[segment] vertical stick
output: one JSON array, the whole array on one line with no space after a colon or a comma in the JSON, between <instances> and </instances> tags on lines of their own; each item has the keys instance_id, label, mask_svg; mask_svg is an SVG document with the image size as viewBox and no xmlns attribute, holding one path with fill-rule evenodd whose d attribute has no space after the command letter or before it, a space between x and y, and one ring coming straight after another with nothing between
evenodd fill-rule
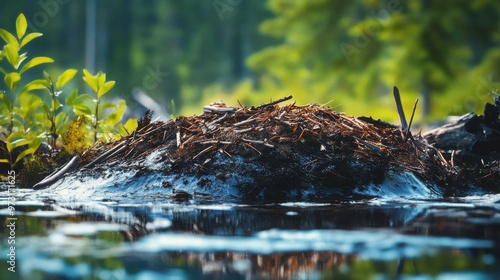
<instances>
[{"instance_id":1,"label":"vertical stick","mask_svg":"<svg viewBox=\"0 0 500 280\"><path fill-rule=\"evenodd\" d=\"M397 87L395 86L394 85L393 92L393 93L397 108L401 123L402 128L403 130L407 130L408 129L408 125L406 120L404 110L402 105L399 91Z\"/></svg>"},{"instance_id":2,"label":"vertical stick","mask_svg":"<svg viewBox=\"0 0 500 280\"><path fill-rule=\"evenodd\" d=\"M414 116L416 109L419 99L417 98L414 104L413 111L412 109L412 114L410 120L407 131L409 133L410 131Z\"/></svg>"},{"instance_id":3,"label":"vertical stick","mask_svg":"<svg viewBox=\"0 0 500 280\"><path fill-rule=\"evenodd\" d=\"M176 134L176 141L177 147L180 147L182 145L181 140L181 135L180 131L177 131Z\"/></svg>"}]
</instances>

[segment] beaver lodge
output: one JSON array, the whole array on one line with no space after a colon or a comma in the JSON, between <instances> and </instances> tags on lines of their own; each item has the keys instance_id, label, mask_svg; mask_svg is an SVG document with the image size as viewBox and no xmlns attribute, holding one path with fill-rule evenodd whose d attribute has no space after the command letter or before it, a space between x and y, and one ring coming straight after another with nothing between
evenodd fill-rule
<instances>
[{"instance_id":1,"label":"beaver lodge","mask_svg":"<svg viewBox=\"0 0 500 280\"><path fill-rule=\"evenodd\" d=\"M147 190L159 191L166 188L175 197L198 195L227 195L244 199L300 199L311 200L334 199L348 199L361 195L374 195L386 188L393 192L395 188L405 189L408 194L416 193L432 196L460 195L475 189L484 192L499 192L500 166L497 156L500 149L499 122L497 113L496 119L485 121L485 116L465 117L455 124L443 127L424 135L411 133L408 127L401 127L368 117L351 117L316 104L301 106L293 104L279 105L289 97L257 107L230 107L221 102L205 106L203 114L189 117L181 117L165 122L151 122L151 111L140 119L138 128L128 136L118 141L94 147L86 151L78 161L74 158L66 169L74 169L59 180L60 175L45 180L34 186L40 189L52 184L55 190L65 185L73 185L79 180L84 188L94 183L110 191L122 184L138 185L137 193ZM450 139L458 137L465 141L464 134L469 142L475 142L464 149L465 143L450 143ZM488 145L474 155L473 146ZM486 107L498 112L500 108L498 104ZM95 180L113 177L104 183ZM130 174L118 178L116 173ZM485 136L486 127L491 135Z\"/></svg>"}]
</instances>

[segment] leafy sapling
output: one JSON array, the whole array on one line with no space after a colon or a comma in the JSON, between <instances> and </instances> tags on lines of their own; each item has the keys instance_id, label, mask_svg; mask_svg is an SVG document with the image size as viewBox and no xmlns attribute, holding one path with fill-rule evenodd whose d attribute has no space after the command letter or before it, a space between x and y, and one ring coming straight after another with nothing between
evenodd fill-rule
<instances>
[{"instance_id":1,"label":"leafy sapling","mask_svg":"<svg viewBox=\"0 0 500 280\"><path fill-rule=\"evenodd\" d=\"M52 58L40 56L29 60L27 54L20 51L30 42L43 34L34 32L27 34L27 22L24 15L20 14L16 21L16 35L0 28L0 37L6 43L0 51L0 72L3 77L5 87L0 86L0 163L8 163L12 168L24 158L35 153L45 137L52 147L56 146L59 136L63 136L62 142L64 150L75 153L80 152L103 137L112 138L117 138L130 133L137 127L136 119L129 119L123 126L120 122L126 110L126 103L123 99L113 103L104 103L102 97L114 87L115 81L106 81L106 74L100 73L93 75L85 69L83 79L92 90L95 95L84 94L80 95L77 89L71 92L65 100L65 106L60 102L62 88L66 85L75 77L77 70L73 69L65 70L55 81L44 71L45 79L34 80L30 82L22 81L23 74L28 70L39 65L53 62ZM42 90L49 93L48 95L36 95L31 93L38 90ZM88 133L89 127L93 132L93 136ZM26 85L19 89L22 82ZM75 115L70 112L71 107Z\"/></svg>"},{"instance_id":2,"label":"leafy sapling","mask_svg":"<svg viewBox=\"0 0 500 280\"><path fill-rule=\"evenodd\" d=\"M49 94L49 98L42 99L43 101L41 105L45 115L44 119L48 122L45 133L48 142L51 147L56 147L56 143L58 138L67 127L68 121L68 113L63 110L59 97L62 92L62 88L69 82L72 80L78 71L74 69L68 69L61 74L57 79L55 83L48 73L44 71L45 80L35 80L27 84L23 89L23 91L45 90Z\"/></svg>"},{"instance_id":3,"label":"leafy sapling","mask_svg":"<svg viewBox=\"0 0 500 280\"><path fill-rule=\"evenodd\" d=\"M98 133L109 138L115 138L116 134L116 129L126 110L126 102L122 99L115 103L103 103L102 97L114 87L116 81L106 81L106 74L101 72L93 75L85 69L83 71L84 75L83 79L95 94L95 98L93 98L88 95L80 95L78 102L73 102L79 105L82 112L87 113L92 121L92 127L94 134L94 144L98 139ZM118 132L125 131L131 132L136 127L137 123L135 120L128 120L126 124L122 126L119 126ZM92 99L94 107L92 108L87 106L85 100ZM108 114L104 114L106 110Z\"/></svg>"},{"instance_id":4,"label":"leafy sapling","mask_svg":"<svg viewBox=\"0 0 500 280\"><path fill-rule=\"evenodd\" d=\"M4 76L4 82L10 94L3 93L1 97L2 100L7 106L9 117L7 130L9 134L13 132L15 124L14 123L15 114L14 109L15 96L16 90L21 82L23 73L32 68L41 64L53 62L52 58L40 56L32 59L23 64L28 57L26 53L20 54L21 49L34 39L43 35L40 33L32 33L26 34L27 26L27 22L24 15L20 14L16 21L16 33L17 37L11 33L3 29L0 29L0 36L6 43L3 48L2 55L8 62L13 69L13 71L9 72L2 67L0 67L0 71Z\"/></svg>"},{"instance_id":5,"label":"leafy sapling","mask_svg":"<svg viewBox=\"0 0 500 280\"><path fill-rule=\"evenodd\" d=\"M35 32L27 34L27 22L24 15L20 14L16 20L16 34L12 34L4 29L0 29L0 37L6 43L0 53L0 62L7 61L9 71L4 67L0 66L0 71L3 75L3 79L6 89L0 91L0 115L5 117L0 117L0 126L6 132L4 136L6 144L5 147L8 158L1 158L0 162L8 162L12 167L16 164L23 158L34 153L37 149L41 142L36 129L37 123L35 116L38 109L39 99L28 92L23 90L19 93L18 88L21 83L23 74L28 70L39 65L53 62L52 58L40 56L28 60L27 52L21 53L22 49L35 38L42 36L42 34ZM22 146L28 147L24 151L20 153L14 158L13 154L15 149Z\"/></svg>"}]
</instances>

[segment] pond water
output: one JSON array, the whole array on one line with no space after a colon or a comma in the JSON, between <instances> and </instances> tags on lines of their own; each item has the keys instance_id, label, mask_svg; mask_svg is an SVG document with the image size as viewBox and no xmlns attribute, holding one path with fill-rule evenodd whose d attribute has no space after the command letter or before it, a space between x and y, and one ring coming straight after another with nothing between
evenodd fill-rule
<instances>
[{"instance_id":1,"label":"pond water","mask_svg":"<svg viewBox=\"0 0 500 280\"><path fill-rule=\"evenodd\" d=\"M333 203L305 203L299 202L262 204L222 202L205 197L195 197L187 201L176 202L168 199L144 203L122 203L112 198L95 201L55 201L47 197L41 198L26 190L20 190L16 195L15 213L9 213L6 191L0 193L0 218L4 226L1 232L0 279L500 279L500 194L442 200L378 199ZM15 252L15 273L8 270L12 253ZM15 251L10 249L9 239L14 233ZM7 227L15 221L15 230Z\"/></svg>"}]
</instances>

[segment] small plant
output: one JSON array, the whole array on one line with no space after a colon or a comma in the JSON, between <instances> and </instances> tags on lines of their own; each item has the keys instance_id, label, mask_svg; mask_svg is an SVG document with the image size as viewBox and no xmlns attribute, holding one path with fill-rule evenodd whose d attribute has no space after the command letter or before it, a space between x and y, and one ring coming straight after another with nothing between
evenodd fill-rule
<instances>
[{"instance_id":1,"label":"small plant","mask_svg":"<svg viewBox=\"0 0 500 280\"><path fill-rule=\"evenodd\" d=\"M22 132L15 132L8 135L8 136L5 140L5 149L4 154L6 154L8 158L0 158L0 163L6 163L10 165L10 170L13 170L15 165L19 163L23 159L28 156L34 154L42 142L42 139L38 138L34 138ZM4 149L4 147L1 148Z\"/></svg>"},{"instance_id":2,"label":"small plant","mask_svg":"<svg viewBox=\"0 0 500 280\"><path fill-rule=\"evenodd\" d=\"M63 106L58 98L62 92L62 88L70 81L72 80L78 71L74 69L68 69L61 74L54 83L52 79L48 73L44 71L45 80L35 80L27 84L23 89L23 91L28 92L36 90L44 90L48 93L50 98L42 99L42 103L41 106L45 115L45 120L49 121L45 128L45 135L51 147L56 147L57 138L68 128L68 112L64 110Z\"/></svg>"},{"instance_id":3,"label":"small plant","mask_svg":"<svg viewBox=\"0 0 500 280\"><path fill-rule=\"evenodd\" d=\"M11 169L26 157L34 154L45 138L53 148L62 143L65 147L61 149L73 153L78 153L101 139L111 139L120 137L133 131L136 127L138 122L134 119L129 119L123 126L120 122L126 110L126 103L122 98L114 103L105 103L101 98L115 86L115 81L106 81L106 74L100 72L94 76L85 69L83 79L93 91L95 96L85 94L79 95L77 88L70 93L63 104L61 98L62 89L74 78L78 71L74 69L65 70L55 81L44 71L44 79L38 79L28 82L19 90L23 75L26 71L39 65L53 62L52 58L40 56L27 61L27 53L21 53L22 49L35 38L42 36L41 32L26 34L27 22L24 15L20 14L16 21L16 35L0 28L0 36L6 43L0 51L0 62L8 65L9 71L0 64L0 71L3 75L6 90L0 90L0 140L4 139L0 144L0 163L8 163ZM36 95L31 92L43 90L49 95ZM86 132L90 130L94 133L91 136ZM57 140L62 135L62 141Z\"/></svg>"},{"instance_id":4,"label":"small plant","mask_svg":"<svg viewBox=\"0 0 500 280\"><path fill-rule=\"evenodd\" d=\"M110 139L118 138L125 133L127 134L135 129L137 122L135 119L130 119L123 125L119 125L126 109L126 102L122 98L115 103L109 102L104 103L102 97L114 87L116 81L106 81L106 74L99 72L95 76L85 69L83 71L84 75L83 79L92 90L94 92L94 96L87 94L78 95L78 92L72 92L66 100L67 104L72 106L76 115L80 116L84 116L93 132L93 141L94 143L103 138Z\"/></svg>"},{"instance_id":5,"label":"small plant","mask_svg":"<svg viewBox=\"0 0 500 280\"><path fill-rule=\"evenodd\" d=\"M94 136L94 142L97 142L98 129L100 125L101 121L99 118L102 118L103 113L103 109L108 108L116 108L116 110L120 109L121 113L119 119L123 115L125 103L122 102L120 107L117 106L117 104L111 103L101 104L101 98L113 88L115 84L115 81L106 81L106 74L100 72L95 75L93 75L85 69L83 69L84 75L83 79L87 84L94 92L96 96L96 99L93 99L95 106L94 113L92 116Z\"/></svg>"},{"instance_id":6,"label":"small plant","mask_svg":"<svg viewBox=\"0 0 500 280\"><path fill-rule=\"evenodd\" d=\"M27 22L24 15L20 14L16 21L16 35L13 34L3 29L0 29L0 36L6 44L4 45L0 55L0 61L6 60L11 69L9 71L0 66L0 71L4 76L4 81L7 91L0 91L0 115L7 116L0 119L0 127L6 131L4 152L9 157L0 159L1 163L9 163L12 168L23 158L34 153L42 141L38 137L38 123L34 112L40 103L40 99L23 90L19 94L17 90L22 80L22 75L30 69L39 65L54 62L51 58L42 56L33 58L27 62L27 53L20 53L23 48L35 38L42 36L42 33L32 33L26 34L27 26ZM14 149L22 146L26 146L26 148L14 158Z\"/></svg>"}]
</instances>

